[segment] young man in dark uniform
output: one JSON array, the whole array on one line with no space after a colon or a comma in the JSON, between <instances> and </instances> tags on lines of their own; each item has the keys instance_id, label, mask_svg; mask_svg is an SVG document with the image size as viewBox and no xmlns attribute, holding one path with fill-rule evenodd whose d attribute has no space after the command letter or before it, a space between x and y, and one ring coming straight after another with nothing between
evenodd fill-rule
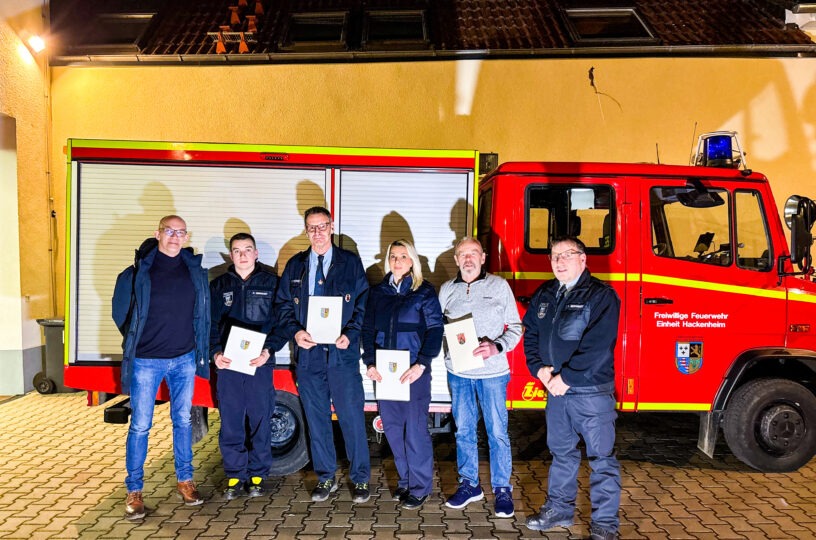
<instances>
[{"instance_id":1,"label":"young man in dark uniform","mask_svg":"<svg viewBox=\"0 0 816 540\"><path fill-rule=\"evenodd\" d=\"M246 233L237 233L230 240L230 256L233 263L226 273L211 281L212 317L210 340L211 354L218 369L216 386L221 420L219 440L227 482L223 497L229 501L247 493L251 498L265 494L264 482L272 465L270 433L270 418L275 406L275 393L273 384L274 354L286 341L273 333L277 319L274 307L274 298L278 280L274 270L258 262L258 253L254 237ZM260 355L249 362L255 368L255 374L251 375L230 369L233 360L223 354L231 330L234 326L260 332L267 335Z\"/></svg>"}]
</instances>

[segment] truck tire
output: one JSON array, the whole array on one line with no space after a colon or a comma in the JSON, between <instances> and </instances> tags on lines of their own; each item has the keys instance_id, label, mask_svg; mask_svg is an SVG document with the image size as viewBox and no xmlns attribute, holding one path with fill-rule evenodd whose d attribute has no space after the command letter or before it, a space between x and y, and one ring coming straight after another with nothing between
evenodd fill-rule
<instances>
[{"instance_id":1,"label":"truck tire","mask_svg":"<svg viewBox=\"0 0 816 540\"><path fill-rule=\"evenodd\" d=\"M759 379L748 382L737 390L728 405L725 413L723 429L727 443L733 454L744 463L762 472L789 472L794 471L809 462L816 452L816 397L804 386L786 379Z\"/></svg>"},{"instance_id":2,"label":"truck tire","mask_svg":"<svg viewBox=\"0 0 816 540\"><path fill-rule=\"evenodd\" d=\"M306 426L302 407L298 396L286 391L277 391L275 409L270 417L271 437L271 447L273 459L270 476L285 476L301 470L309 461Z\"/></svg>"}]
</instances>

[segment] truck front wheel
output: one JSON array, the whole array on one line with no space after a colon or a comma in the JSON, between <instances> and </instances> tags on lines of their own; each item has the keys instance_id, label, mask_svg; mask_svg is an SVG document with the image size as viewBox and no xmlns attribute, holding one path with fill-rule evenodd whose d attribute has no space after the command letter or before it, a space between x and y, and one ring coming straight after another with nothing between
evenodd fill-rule
<instances>
[{"instance_id":1,"label":"truck front wheel","mask_svg":"<svg viewBox=\"0 0 816 540\"><path fill-rule=\"evenodd\" d=\"M270 417L271 437L271 446L273 457L273 462L270 472L270 476L285 476L296 472L304 467L309 461L307 442L306 426L302 409L298 396L288 392L278 390L276 394L276 400L275 409Z\"/></svg>"},{"instance_id":2,"label":"truck front wheel","mask_svg":"<svg viewBox=\"0 0 816 540\"><path fill-rule=\"evenodd\" d=\"M736 457L751 467L764 472L789 472L794 471L809 462L816 452L816 397L805 387L792 381L783 379L758 379L747 383L737 390L726 409L723 430L728 446Z\"/></svg>"}]
</instances>

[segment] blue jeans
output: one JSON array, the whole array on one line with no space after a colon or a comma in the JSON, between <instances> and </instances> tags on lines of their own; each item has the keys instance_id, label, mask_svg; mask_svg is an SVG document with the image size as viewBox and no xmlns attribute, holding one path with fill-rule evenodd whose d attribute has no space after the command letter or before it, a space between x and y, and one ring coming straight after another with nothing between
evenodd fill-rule
<instances>
[{"instance_id":1,"label":"blue jeans","mask_svg":"<svg viewBox=\"0 0 816 540\"><path fill-rule=\"evenodd\" d=\"M577 446L579 435L584 439L587 455L591 469L590 480L591 521L607 530L617 531L619 526L618 514L621 489L619 464L614 454L616 412L615 408L614 383L599 386L571 387L564 396L549 396L546 409L547 433L547 443L553 458L549 471L548 499L542 510L554 509L559 515L574 516L578 484L577 480L581 459L581 453Z\"/></svg>"},{"instance_id":2,"label":"blue jeans","mask_svg":"<svg viewBox=\"0 0 816 540\"><path fill-rule=\"evenodd\" d=\"M173 428L173 440L174 460L176 475L179 482L193 480L191 411L195 372L195 350L175 358L166 359L134 358L130 400L132 411L126 444L126 462L127 476L125 482L128 492L142 491L144 483L144 465L147 454L149 433L151 428L156 397L161 381L165 379L170 393L170 412Z\"/></svg>"},{"instance_id":3,"label":"blue jeans","mask_svg":"<svg viewBox=\"0 0 816 540\"><path fill-rule=\"evenodd\" d=\"M506 405L507 386L510 379L510 374L481 379L472 379L461 377L449 372L448 379L452 402L452 412L456 425L456 441L459 482L467 482L474 487L479 484L478 468L479 464L477 444L477 427L481 408L488 437L490 460L491 482L493 490L500 488L512 488L510 481L512 462L510 443L508 433L508 415Z\"/></svg>"}]
</instances>

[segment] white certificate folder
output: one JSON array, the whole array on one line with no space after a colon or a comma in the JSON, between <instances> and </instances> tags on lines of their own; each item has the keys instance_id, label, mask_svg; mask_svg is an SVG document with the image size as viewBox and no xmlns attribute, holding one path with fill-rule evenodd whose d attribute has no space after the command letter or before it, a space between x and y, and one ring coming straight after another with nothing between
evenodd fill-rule
<instances>
[{"instance_id":1,"label":"white certificate folder","mask_svg":"<svg viewBox=\"0 0 816 540\"><path fill-rule=\"evenodd\" d=\"M307 325L306 331L311 335L313 342L320 344L334 344L341 334L343 298L339 296L310 296L308 302Z\"/></svg>"},{"instance_id":2,"label":"white certificate folder","mask_svg":"<svg viewBox=\"0 0 816 540\"><path fill-rule=\"evenodd\" d=\"M250 361L260 356L267 336L263 333L246 329L236 326L232 326L229 334L223 355L232 361L228 369L255 376L256 367L248 365Z\"/></svg>"},{"instance_id":3,"label":"white certificate folder","mask_svg":"<svg viewBox=\"0 0 816 540\"><path fill-rule=\"evenodd\" d=\"M376 387L376 398L380 400L403 401L405 402L410 401L410 383L400 383L400 377L410 368L410 355L409 351L378 349L376 352L376 367L382 378L382 382L377 382Z\"/></svg>"},{"instance_id":4,"label":"white certificate folder","mask_svg":"<svg viewBox=\"0 0 816 540\"><path fill-rule=\"evenodd\" d=\"M484 366L484 360L479 356L475 356L471 353L479 346L479 343L472 316L467 317L444 325L445 337L454 372L459 373L479 368Z\"/></svg>"}]
</instances>

